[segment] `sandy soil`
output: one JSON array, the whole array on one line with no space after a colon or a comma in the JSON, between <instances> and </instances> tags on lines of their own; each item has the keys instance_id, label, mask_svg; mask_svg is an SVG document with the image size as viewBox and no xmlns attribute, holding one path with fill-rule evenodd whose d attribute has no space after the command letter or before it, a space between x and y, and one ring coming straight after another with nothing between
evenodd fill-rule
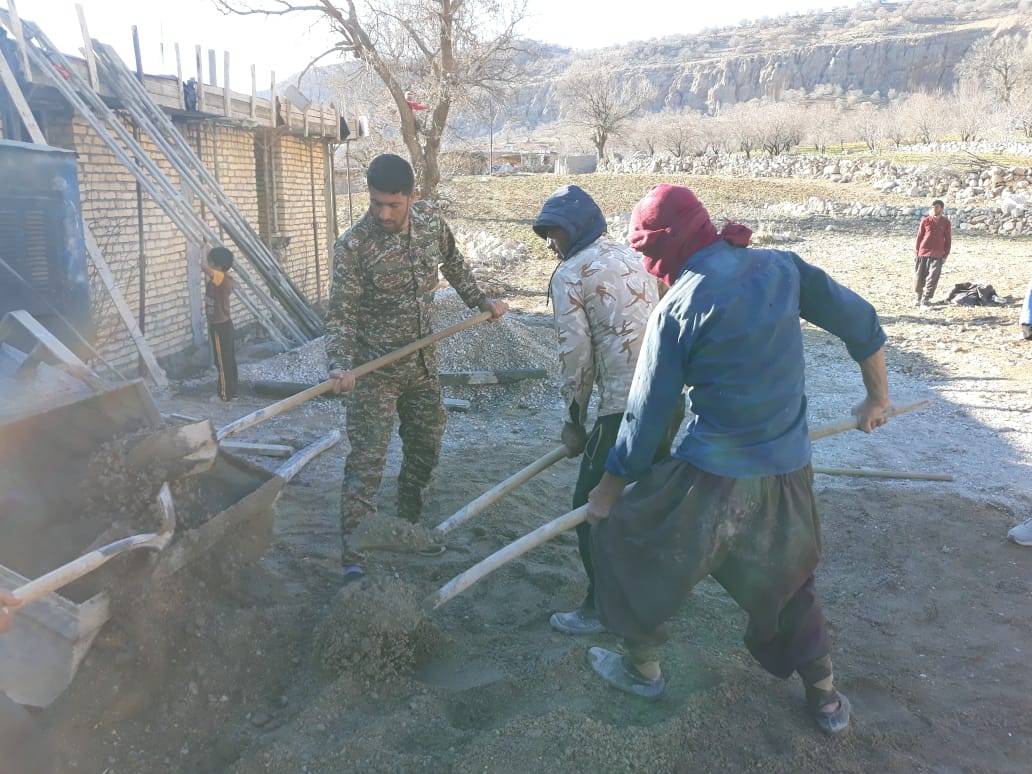
<instances>
[{"instance_id":1,"label":"sandy soil","mask_svg":"<svg viewBox=\"0 0 1032 774\"><path fill-rule=\"evenodd\" d=\"M801 240L789 246L873 300L887 326L892 390L898 403L929 398L932 407L900 417L872 436L852 432L817 442L815 465L948 473L953 483L818 477L817 492L824 519L825 554L817 579L833 629L838 684L854 701L854 725L840 738L824 739L803 712L800 685L773 679L752 662L741 643L745 617L715 583L704 582L675 621L662 661L672 683L665 699L649 705L607 688L586 665L589 644L616 645L608 635L579 640L550 631L548 614L577 604L585 587L571 534L523 556L432 614L420 606L424 597L495 549L568 510L576 464L562 461L448 537L448 552L435 559L404 552L374 551L368 580L339 594L337 502L345 445L322 456L290 483L277 506L274 544L261 561L228 577L204 566L161 591L160 602L115 616L64 697L39 717L70 771L112 774L167 772L579 772L1026 772L1032 759L1032 550L1005 542L1007 528L1032 515L1032 367L1032 343L1020 341L1016 308L938 308L923 314L909 306L910 227L889 231L849 222L830 233L813 221L795 224ZM553 385L472 390L473 411L450 415L443 456L423 522L428 528L557 444L562 416ZM940 288L965 280L988 281L1017 301L1029 280L1029 242L959 235ZM858 371L837 340L807 327L811 426L843 418L862 393ZM241 438L301 445L342 421L340 404L316 401ZM551 267L542 262L507 280L527 331L547 351L552 339L538 292ZM162 409L226 422L266 403L250 396L227 406L210 401L211 385L193 383L161 401ZM389 528L400 450L395 440L382 493L382 516ZM141 620L153 636L140 638Z\"/></svg>"}]
</instances>

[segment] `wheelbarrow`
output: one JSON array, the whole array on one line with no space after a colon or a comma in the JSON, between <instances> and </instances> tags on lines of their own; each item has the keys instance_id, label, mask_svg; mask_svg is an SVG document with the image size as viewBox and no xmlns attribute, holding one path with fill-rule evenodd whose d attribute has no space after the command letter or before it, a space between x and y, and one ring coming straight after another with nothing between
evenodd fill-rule
<instances>
[{"instance_id":1,"label":"wheelbarrow","mask_svg":"<svg viewBox=\"0 0 1032 774\"><path fill-rule=\"evenodd\" d=\"M117 558L103 569L18 610L15 628L0 640L0 690L20 704L45 708L67 688L103 624L112 616L113 583L159 584L203 557L208 564L230 567L249 562L265 551L271 541L274 505L287 482L310 459L339 440L340 434L334 431L296 454L273 472L219 450L211 461L193 459L178 472L188 474L193 496L176 504L177 527L173 540L146 563L131 563L131 578L118 573L127 569ZM161 416L142 382L132 382L85 396L63 396L27 414L0 418L0 509L4 528L0 544L0 586L12 590L88 552L113 525L81 507L84 492L90 492L89 457L96 448L121 436L141 431L145 441L152 437L146 430L160 428ZM152 455L156 444L147 443L142 449Z\"/></svg>"}]
</instances>

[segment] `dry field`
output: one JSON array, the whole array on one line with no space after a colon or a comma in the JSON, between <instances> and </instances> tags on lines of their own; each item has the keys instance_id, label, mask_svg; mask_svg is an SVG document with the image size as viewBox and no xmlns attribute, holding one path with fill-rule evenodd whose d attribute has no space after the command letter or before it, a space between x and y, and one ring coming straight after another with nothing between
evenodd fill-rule
<instances>
[{"instance_id":1,"label":"dry field","mask_svg":"<svg viewBox=\"0 0 1032 774\"><path fill-rule=\"evenodd\" d=\"M1032 343L1020 340L1016 305L988 308L937 307L923 314L909 305L914 223L766 219L762 206L817 195L842 201L880 202L875 191L796 180L687 179L714 215L798 236L786 245L874 302L889 336L888 358L893 396L902 402L929 398L930 408L898 418L871 436L851 432L815 445L816 465L948 473L953 483L817 477L826 549L817 580L832 626L840 688L854 700L854 725L841 738L824 739L802 712L800 687L762 673L740 644L745 619L717 585L703 582L674 622L662 662L672 681L665 700L647 705L606 688L587 667L586 647L615 642L606 636L582 640L550 632L548 614L579 602L584 583L572 536L565 536L513 562L431 615L418 609L420 599L489 553L567 510L577 466L562 461L449 537L443 557L375 551L368 585L338 596L336 511L344 448L332 451L305 469L279 500L275 544L261 562L230 579L200 572L180 582L146 623L165 638L167 658L156 664L125 634L136 627L112 624L66 695L40 718L70 771L110 774L169 772L279 773L396 772L470 773L594 772L1027 772L1032 755L1032 550L1006 543L1006 529L1032 514ZM472 411L450 416L443 455L424 520L430 527L557 444L562 418L553 380L531 386L468 390ZM516 342L513 367L548 358L553 342L543 296L553 263L529 227L545 197L565 179L523 176L454 180L446 186L452 222L529 242L535 258L493 278L517 312L512 319L474 332ZM957 281L989 282L1016 302L1032 277L1029 241L957 235L939 295ZM813 425L842 418L862 393L858 371L836 340L807 326L808 380ZM245 439L299 444L342 422L340 403L325 400L270 421ZM213 415L218 425L264 404L252 395L228 406L210 402L211 384L189 383L161 401L163 410ZM576 177L608 214L628 211L656 177ZM392 444L382 496L382 517L389 520L401 450ZM464 352L475 369L481 356L467 341L448 351L454 368ZM314 367L304 357L277 358L280 369Z\"/></svg>"}]
</instances>

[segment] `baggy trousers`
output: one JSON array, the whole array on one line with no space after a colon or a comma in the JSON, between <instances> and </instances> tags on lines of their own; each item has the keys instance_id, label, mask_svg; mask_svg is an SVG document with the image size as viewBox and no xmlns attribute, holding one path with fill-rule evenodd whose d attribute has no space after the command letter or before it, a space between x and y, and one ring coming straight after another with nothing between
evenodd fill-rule
<instances>
[{"instance_id":1,"label":"baggy trousers","mask_svg":"<svg viewBox=\"0 0 1032 774\"><path fill-rule=\"evenodd\" d=\"M915 257L914 292L922 302L930 302L937 288L945 258L921 257Z\"/></svg>"},{"instance_id":2,"label":"baggy trousers","mask_svg":"<svg viewBox=\"0 0 1032 774\"><path fill-rule=\"evenodd\" d=\"M812 490L812 470L809 466L789 474L750 479L733 479L706 473L682 460L671 458L657 464L615 505L609 517L591 530L596 589L595 598L601 622L611 631L623 637L631 650L647 649L666 641L665 622L678 611L695 585L711 574L750 616L744 641L751 654L768 672L785 679L801 666L831 653L827 626L812 579L820 554L820 526Z\"/></svg>"},{"instance_id":3,"label":"baggy trousers","mask_svg":"<svg viewBox=\"0 0 1032 774\"><path fill-rule=\"evenodd\" d=\"M611 450L615 444L623 416L622 414L609 414L598 417L587 439L575 488L572 505L574 509L586 504L590 493L600 482L605 472L605 463ZM579 552L589 583L582 608L594 610L594 574L591 550L591 525L583 522L576 527ZM655 457L657 461L669 457L671 445L686 414L683 397L677 405L667 431L659 445Z\"/></svg>"},{"instance_id":4,"label":"baggy trousers","mask_svg":"<svg viewBox=\"0 0 1032 774\"><path fill-rule=\"evenodd\" d=\"M400 421L399 434L402 441L403 459L398 480L397 517L418 523L425 493L439 459L446 416L437 374L428 372L422 354L418 352L392 365L361 377L347 397L346 427L351 450L347 457L341 495L340 520L345 553L349 537L365 516L376 512L376 497L381 484L396 413Z\"/></svg>"}]
</instances>

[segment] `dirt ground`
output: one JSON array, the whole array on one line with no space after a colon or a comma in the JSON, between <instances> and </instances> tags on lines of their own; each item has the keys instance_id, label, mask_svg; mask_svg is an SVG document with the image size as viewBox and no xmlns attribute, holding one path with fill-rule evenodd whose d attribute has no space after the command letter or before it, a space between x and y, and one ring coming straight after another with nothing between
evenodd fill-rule
<instances>
[{"instance_id":1,"label":"dirt ground","mask_svg":"<svg viewBox=\"0 0 1032 774\"><path fill-rule=\"evenodd\" d=\"M674 622L662 665L672 681L665 699L652 705L611 690L590 672L585 651L592 644L617 645L609 635L580 639L551 632L548 615L578 604L585 586L572 535L565 535L511 563L431 614L418 607L425 596L502 545L568 510L577 464L563 460L447 538L448 551L437 559L398 551L373 551L368 580L339 594L337 507L346 441L305 468L278 500L274 543L262 560L229 576L203 566L161 590L160 600L110 622L69 690L39 718L69 771L93 774L251 772L656 772L1027 772L1032 755L1032 550L1005 542L1007 528L1032 515L1032 343L1020 340L1016 304L998 308L937 307L922 314L908 304L912 228L806 221L792 225L801 238L788 246L875 302L886 328L892 393L899 404L929 398L931 407L899 418L869 437L855 432L815 442L815 465L948 473L951 483L817 476L826 547L817 580L832 627L838 685L854 702L853 726L837 739L823 738L803 712L800 684L773 679L753 662L740 642L746 619L715 583L703 582ZM556 446L563 416L553 380L531 386L465 388L471 411L450 414L442 459L423 520L430 528L495 484ZM940 296L956 281L987 281L1016 302L1030 279L1030 242L959 234L940 286ZM846 417L862 393L858 370L836 339L806 327L811 427ZM543 261L501 279L518 314L510 323L541 344L532 356L547 357L553 336L541 294L551 266ZM339 402L319 401L251 430L240 439L300 445L343 423ZM212 380L185 384L159 401L162 410L229 421L269 402L247 394L228 406L211 401ZM395 438L382 491L382 516L390 524L401 448ZM478 337L500 333L482 325Z\"/></svg>"}]
</instances>

